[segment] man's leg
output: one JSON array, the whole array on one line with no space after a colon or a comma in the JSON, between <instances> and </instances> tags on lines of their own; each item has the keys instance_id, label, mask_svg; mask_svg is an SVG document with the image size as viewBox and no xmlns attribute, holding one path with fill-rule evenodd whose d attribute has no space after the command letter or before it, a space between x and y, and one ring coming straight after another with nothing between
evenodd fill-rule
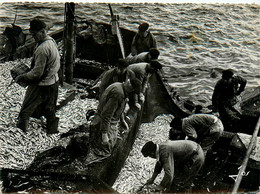
<instances>
[{"instance_id":1,"label":"man's leg","mask_svg":"<svg viewBox=\"0 0 260 194\"><path fill-rule=\"evenodd\" d=\"M58 82L50 86L45 86L43 87L45 102L44 100L45 109L44 114L47 120L47 134L51 134L58 133L58 127L59 119L60 118L56 117L56 106L58 95Z\"/></svg>"},{"instance_id":2,"label":"man's leg","mask_svg":"<svg viewBox=\"0 0 260 194\"><path fill-rule=\"evenodd\" d=\"M28 128L29 118L40 104L42 103L42 98L40 90L40 88L35 85L30 85L32 86L28 86L24 99L20 112L18 118L17 127L21 129L25 132L26 132Z\"/></svg>"}]
</instances>

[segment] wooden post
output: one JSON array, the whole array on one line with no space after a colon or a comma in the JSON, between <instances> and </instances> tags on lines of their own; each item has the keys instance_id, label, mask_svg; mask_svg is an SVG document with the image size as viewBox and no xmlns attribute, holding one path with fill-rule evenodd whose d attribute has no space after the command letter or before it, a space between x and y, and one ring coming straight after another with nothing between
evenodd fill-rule
<instances>
[{"instance_id":1,"label":"wooden post","mask_svg":"<svg viewBox=\"0 0 260 194\"><path fill-rule=\"evenodd\" d=\"M64 44L65 50L64 54L65 60L65 81L70 84L72 84L73 78L73 70L75 55L75 47L74 43L75 37L75 14L74 16L75 10L75 4L73 3L65 3L65 18L64 37Z\"/></svg>"},{"instance_id":2,"label":"wooden post","mask_svg":"<svg viewBox=\"0 0 260 194\"><path fill-rule=\"evenodd\" d=\"M248 161L253 148L254 147L257 140L257 138L260 126L260 118L259 116L258 121L253 134L247 151L245 157L243 161L237 177L232 191L232 194L236 194L237 192L242 179L243 174L244 176L245 170L247 166Z\"/></svg>"}]
</instances>

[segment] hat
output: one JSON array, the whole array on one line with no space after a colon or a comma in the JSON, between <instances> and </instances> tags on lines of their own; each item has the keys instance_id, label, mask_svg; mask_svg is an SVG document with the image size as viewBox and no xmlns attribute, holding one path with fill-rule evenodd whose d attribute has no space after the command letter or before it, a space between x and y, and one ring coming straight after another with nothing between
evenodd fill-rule
<instances>
[{"instance_id":1,"label":"hat","mask_svg":"<svg viewBox=\"0 0 260 194\"><path fill-rule=\"evenodd\" d=\"M155 144L151 141L148 142L142 147L141 152L142 153L144 157L146 157L151 153L156 151L156 144Z\"/></svg>"},{"instance_id":2,"label":"hat","mask_svg":"<svg viewBox=\"0 0 260 194\"><path fill-rule=\"evenodd\" d=\"M142 88L142 83L139 79L135 78L131 79L130 80L131 86L132 86L135 92L136 94L137 92L137 94L141 92Z\"/></svg>"},{"instance_id":3,"label":"hat","mask_svg":"<svg viewBox=\"0 0 260 194\"><path fill-rule=\"evenodd\" d=\"M156 60L151 60L150 65L152 68L157 69L162 69L162 67L161 63L160 63Z\"/></svg>"},{"instance_id":4,"label":"hat","mask_svg":"<svg viewBox=\"0 0 260 194\"><path fill-rule=\"evenodd\" d=\"M178 117L176 117L171 121L170 126L171 127L172 127L176 129L178 129L182 127L182 119Z\"/></svg>"},{"instance_id":5,"label":"hat","mask_svg":"<svg viewBox=\"0 0 260 194\"><path fill-rule=\"evenodd\" d=\"M224 79L228 79L232 77L234 73L233 72L231 69L226 69L228 70L223 70L222 72L222 76Z\"/></svg>"},{"instance_id":6,"label":"hat","mask_svg":"<svg viewBox=\"0 0 260 194\"><path fill-rule=\"evenodd\" d=\"M120 67L127 67L128 65L125 60L125 59L120 58L119 60L118 58L117 66Z\"/></svg>"},{"instance_id":7,"label":"hat","mask_svg":"<svg viewBox=\"0 0 260 194\"><path fill-rule=\"evenodd\" d=\"M36 31L36 32L41 30L42 29L46 27L46 25L42 20L38 19L33 19L30 23L30 27L29 31L31 32L32 31Z\"/></svg>"},{"instance_id":8,"label":"hat","mask_svg":"<svg viewBox=\"0 0 260 194\"><path fill-rule=\"evenodd\" d=\"M147 23L144 23L140 24L138 28L140 32L144 32L149 28L149 24Z\"/></svg>"},{"instance_id":9,"label":"hat","mask_svg":"<svg viewBox=\"0 0 260 194\"><path fill-rule=\"evenodd\" d=\"M157 59L160 54L159 50L155 48L150 48L149 51L149 53L152 59Z\"/></svg>"}]
</instances>

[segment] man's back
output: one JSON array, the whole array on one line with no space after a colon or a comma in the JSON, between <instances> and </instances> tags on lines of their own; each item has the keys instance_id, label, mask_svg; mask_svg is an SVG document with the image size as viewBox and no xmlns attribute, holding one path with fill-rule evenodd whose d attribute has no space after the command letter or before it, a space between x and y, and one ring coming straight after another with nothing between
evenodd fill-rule
<instances>
[{"instance_id":1,"label":"man's back","mask_svg":"<svg viewBox=\"0 0 260 194\"><path fill-rule=\"evenodd\" d=\"M176 163L176 165L180 164L184 164L182 163L185 162L189 160L191 155L195 153L193 152L196 151L198 146L199 146L197 143L189 140L179 140L173 141L167 140L169 141L164 142L159 145L159 151L160 159L167 160L168 157L172 157Z\"/></svg>"}]
</instances>

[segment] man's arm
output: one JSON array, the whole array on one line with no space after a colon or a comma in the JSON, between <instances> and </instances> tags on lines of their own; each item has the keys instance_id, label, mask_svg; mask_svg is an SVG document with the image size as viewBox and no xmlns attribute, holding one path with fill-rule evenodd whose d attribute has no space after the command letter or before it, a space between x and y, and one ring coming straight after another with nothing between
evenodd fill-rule
<instances>
[{"instance_id":1,"label":"man's arm","mask_svg":"<svg viewBox=\"0 0 260 194\"><path fill-rule=\"evenodd\" d=\"M136 40L137 42L137 34L136 34L133 39L131 46L131 52L133 56L137 55Z\"/></svg>"},{"instance_id":2,"label":"man's arm","mask_svg":"<svg viewBox=\"0 0 260 194\"><path fill-rule=\"evenodd\" d=\"M111 81L110 81L112 78L111 71L107 70L109 71L105 72L101 79L101 81L99 87L99 99L100 99L102 95L105 90L111 83Z\"/></svg>"},{"instance_id":3,"label":"man's arm","mask_svg":"<svg viewBox=\"0 0 260 194\"><path fill-rule=\"evenodd\" d=\"M33 68L27 73L22 75L24 79L26 82L37 81L41 78L44 73L45 68L47 61L47 56L46 52L44 52L41 48L40 52L39 50L36 50L35 57L35 64Z\"/></svg>"},{"instance_id":4,"label":"man's arm","mask_svg":"<svg viewBox=\"0 0 260 194\"><path fill-rule=\"evenodd\" d=\"M152 44L152 48L157 48L157 42L153 34L151 34L152 38L152 42L153 40Z\"/></svg>"},{"instance_id":5,"label":"man's arm","mask_svg":"<svg viewBox=\"0 0 260 194\"><path fill-rule=\"evenodd\" d=\"M164 171L164 177L161 182L159 188L165 188L170 189L170 187L171 187L174 175L174 160L170 153L164 153L161 157L162 162ZM167 154L167 158L166 156Z\"/></svg>"},{"instance_id":6,"label":"man's arm","mask_svg":"<svg viewBox=\"0 0 260 194\"><path fill-rule=\"evenodd\" d=\"M144 183L147 185L152 184L158 175L159 174L160 174L162 170L162 166L160 162L157 162L155 166L153 174L151 178L146 181L148 182Z\"/></svg>"},{"instance_id":7,"label":"man's arm","mask_svg":"<svg viewBox=\"0 0 260 194\"><path fill-rule=\"evenodd\" d=\"M236 78L238 82L240 85L240 86L237 92L237 95L240 95L244 90L247 83L247 80L239 76L236 76Z\"/></svg>"}]
</instances>

